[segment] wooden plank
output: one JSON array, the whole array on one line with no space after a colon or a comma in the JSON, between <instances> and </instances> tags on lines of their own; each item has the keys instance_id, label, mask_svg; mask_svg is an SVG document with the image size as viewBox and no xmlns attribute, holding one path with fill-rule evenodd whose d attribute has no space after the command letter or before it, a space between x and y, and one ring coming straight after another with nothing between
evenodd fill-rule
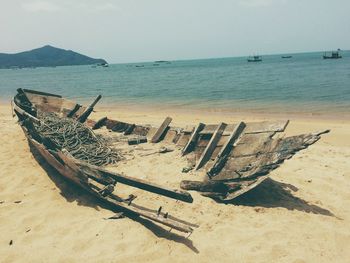
<instances>
[{"instance_id":1,"label":"wooden plank","mask_svg":"<svg viewBox=\"0 0 350 263\"><path fill-rule=\"evenodd\" d=\"M172 118L168 117L166 117L166 118L163 122L162 124L158 129L154 135L151 140L152 143L156 143L159 142L162 136L167 129L172 120Z\"/></svg>"},{"instance_id":2,"label":"wooden plank","mask_svg":"<svg viewBox=\"0 0 350 263\"><path fill-rule=\"evenodd\" d=\"M84 123L92 112L93 110L93 109L98 102L102 97L103 96L99 95L97 97L85 111L79 116L77 120L82 123Z\"/></svg>"},{"instance_id":3,"label":"wooden plank","mask_svg":"<svg viewBox=\"0 0 350 263\"><path fill-rule=\"evenodd\" d=\"M227 125L227 124L222 122L218 125L207 146L201 156L195 168L197 170L203 166L210 158L210 157L222 135Z\"/></svg>"},{"instance_id":4,"label":"wooden plank","mask_svg":"<svg viewBox=\"0 0 350 263\"><path fill-rule=\"evenodd\" d=\"M172 198L186 202L190 203L194 202L192 196L187 192L176 189L172 189L155 184L141 179L128 176L121 174L115 173L99 167L87 164L75 159L75 163L79 166L80 170L85 172L89 170L89 173L100 173L104 177L109 177L120 183L124 184L144 190Z\"/></svg>"},{"instance_id":5,"label":"wooden plank","mask_svg":"<svg viewBox=\"0 0 350 263\"><path fill-rule=\"evenodd\" d=\"M260 184L268 178L268 175L266 175L257 178L251 181L247 184L241 187L240 189L227 193L226 197L225 197L220 200L227 201L233 200L233 199L254 188Z\"/></svg>"},{"instance_id":6,"label":"wooden plank","mask_svg":"<svg viewBox=\"0 0 350 263\"><path fill-rule=\"evenodd\" d=\"M164 137L163 142L166 143L172 143L176 136L177 136L177 132L174 130L169 129Z\"/></svg>"},{"instance_id":7,"label":"wooden plank","mask_svg":"<svg viewBox=\"0 0 350 263\"><path fill-rule=\"evenodd\" d=\"M284 120L282 121L268 121L256 122L246 123L245 133L255 133L274 132L283 132L287 126L289 122L288 120ZM205 127L200 133L201 135L206 134L212 134L215 132L216 126L217 125L209 124L205 126ZM237 125L233 124L228 124L227 128L223 134L223 136L230 135L230 131Z\"/></svg>"},{"instance_id":8,"label":"wooden plank","mask_svg":"<svg viewBox=\"0 0 350 263\"><path fill-rule=\"evenodd\" d=\"M147 209L137 205L131 204L130 205L126 202L121 202L119 197L113 194L111 194L105 197L100 197L109 203L117 206L123 210L130 212L162 224L179 231L187 233L192 233L193 231L192 225L193 227L193 225L186 222L167 215L168 214L160 213L162 212L156 213L152 212Z\"/></svg>"},{"instance_id":9,"label":"wooden plank","mask_svg":"<svg viewBox=\"0 0 350 263\"><path fill-rule=\"evenodd\" d=\"M221 170L225 163L229 154L236 145L244 130L246 126L245 122L240 122L234 129L225 144L221 149L214 161L214 163L210 170L207 173L210 178L216 174L217 172Z\"/></svg>"},{"instance_id":10,"label":"wooden plank","mask_svg":"<svg viewBox=\"0 0 350 263\"><path fill-rule=\"evenodd\" d=\"M108 117L104 117L100 119L95 123L95 124L92 129L94 129L92 130L98 129L102 127L106 124L107 118Z\"/></svg>"},{"instance_id":11,"label":"wooden plank","mask_svg":"<svg viewBox=\"0 0 350 263\"><path fill-rule=\"evenodd\" d=\"M283 120L281 121L269 121L257 122L247 123L247 126L245 130L245 133L256 133L275 132L283 132L287 126L289 122L289 120Z\"/></svg>"},{"instance_id":12,"label":"wooden plank","mask_svg":"<svg viewBox=\"0 0 350 263\"><path fill-rule=\"evenodd\" d=\"M63 176L78 184L84 187L84 183L87 182L87 177L81 174L76 174L75 171L65 164L63 164L57 160L57 158L50 153L45 147L45 146L32 139L28 136L27 137L28 139L31 144L32 145L37 149L42 157L54 168Z\"/></svg>"},{"instance_id":13,"label":"wooden plank","mask_svg":"<svg viewBox=\"0 0 350 263\"><path fill-rule=\"evenodd\" d=\"M189 134L182 133L180 136L180 137L177 142L176 145L180 147L184 147L187 143L190 138L191 135Z\"/></svg>"},{"instance_id":14,"label":"wooden plank","mask_svg":"<svg viewBox=\"0 0 350 263\"><path fill-rule=\"evenodd\" d=\"M26 94L29 99L39 110L47 112L55 112L59 113L61 110L63 102L62 98L48 96L38 95L39 94L26 93ZM72 106L69 108L73 108L76 104L77 103L72 103Z\"/></svg>"},{"instance_id":15,"label":"wooden plank","mask_svg":"<svg viewBox=\"0 0 350 263\"><path fill-rule=\"evenodd\" d=\"M140 125L136 125L132 132L132 134L143 136L146 136L148 133L150 129L150 127L148 127Z\"/></svg>"},{"instance_id":16,"label":"wooden plank","mask_svg":"<svg viewBox=\"0 0 350 263\"><path fill-rule=\"evenodd\" d=\"M155 127L151 127L148 132L146 136L147 136L148 141L150 141L157 131L159 129Z\"/></svg>"},{"instance_id":17,"label":"wooden plank","mask_svg":"<svg viewBox=\"0 0 350 263\"><path fill-rule=\"evenodd\" d=\"M78 111L81 107L81 106L80 104L76 104L72 110L66 115L68 118L71 118L75 116Z\"/></svg>"},{"instance_id":18,"label":"wooden plank","mask_svg":"<svg viewBox=\"0 0 350 263\"><path fill-rule=\"evenodd\" d=\"M265 147L269 142L275 133L276 132L269 132L267 133L245 134L244 134L235 148L231 153L231 156L234 157L252 155L256 155L256 154L264 152Z\"/></svg>"},{"instance_id":19,"label":"wooden plank","mask_svg":"<svg viewBox=\"0 0 350 263\"><path fill-rule=\"evenodd\" d=\"M60 95L50 93L39 91L27 89L23 89L24 92L29 93L40 95L47 96L49 96L61 98L63 97Z\"/></svg>"},{"instance_id":20,"label":"wooden plank","mask_svg":"<svg viewBox=\"0 0 350 263\"><path fill-rule=\"evenodd\" d=\"M76 167L74 162L70 163L69 166L62 164L52 155L40 144L33 140L28 137L29 140L40 153L45 160L57 170L62 176L66 177L82 187L99 198L122 210L141 216L175 229L186 233L190 233L193 231L193 227L197 227L197 226L176 218L170 215L160 212L158 213L150 209L125 201L121 198L110 192L107 196L103 196L100 194L102 189L95 186L96 190L93 189L91 184L86 183L87 177L82 180L77 176ZM63 153L60 155L64 158L69 158Z\"/></svg>"},{"instance_id":21,"label":"wooden plank","mask_svg":"<svg viewBox=\"0 0 350 263\"><path fill-rule=\"evenodd\" d=\"M135 124L132 124L125 130L124 135L130 135L132 133L136 126Z\"/></svg>"},{"instance_id":22,"label":"wooden plank","mask_svg":"<svg viewBox=\"0 0 350 263\"><path fill-rule=\"evenodd\" d=\"M192 133L190 138L186 145L182 150L182 155L184 155L192 150L195 144L196 144L199 137L199 132L204 129L205 125L206 124L200 123L196 126L196 127Z\"/></svg>"}]
</instances>

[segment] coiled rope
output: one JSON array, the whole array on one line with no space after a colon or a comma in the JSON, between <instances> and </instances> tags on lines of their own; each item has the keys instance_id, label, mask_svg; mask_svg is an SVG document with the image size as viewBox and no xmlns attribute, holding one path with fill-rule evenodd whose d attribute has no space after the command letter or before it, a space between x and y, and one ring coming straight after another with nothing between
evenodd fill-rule
<instances>
[{"instance_id":1,"label":"coiled rope","mask_svg":"<svg viewBox=\"0 0 350 263\"><path fill-rule=\"evenodd\" d=\"M101 166L115 163L124 158L114 149L110 148L102 138L95 135L92 130L83 124L71 118L59 117L56 113L39 112L37 117L41 120L39 124L35 124L37 131L44 136L49 138L60 147L64 148L75 158L97 166Z\"/></svg>"}]
</instances>

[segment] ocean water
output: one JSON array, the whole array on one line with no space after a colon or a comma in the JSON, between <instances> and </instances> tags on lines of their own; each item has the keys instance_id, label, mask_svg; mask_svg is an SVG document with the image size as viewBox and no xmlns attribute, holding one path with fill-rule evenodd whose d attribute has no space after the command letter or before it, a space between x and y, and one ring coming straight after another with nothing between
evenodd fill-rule
<instances>
[{"instance_id":1,"label":"ocean water","mask_svg":"<svg viewBox=\"0 0 350 263\"><path fill-rule=\"evenodd\" d=\"M273 55L263 56L263 61L256 63L248 63L245 57L194 60L172 61L168 63L157 63L153 62L125 64L112 64L108 68L87 66L72 66L49 68L21 69L0 69L0 99L5 102L15 94L17 88L34 89L59 94L86 104L99 94L103 95L102 103L116 105L121 104L163 106L167 107L224 109L236 111L283 112L350 112L350 51L342 51L343 59L331 60L323 60L321 52L290 54L294 57L282 60L281 55Z\"/></svg>"}]
</instances>

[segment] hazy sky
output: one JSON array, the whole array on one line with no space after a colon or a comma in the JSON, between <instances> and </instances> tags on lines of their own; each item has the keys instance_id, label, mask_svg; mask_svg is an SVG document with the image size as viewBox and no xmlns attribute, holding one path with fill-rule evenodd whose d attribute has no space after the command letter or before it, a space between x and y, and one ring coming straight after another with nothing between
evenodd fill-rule
<instances>
[{"instance_id":1,"label":"hazy sky","mask_svg":"<svg viewBox=\"0 0 350 263\"><path fill-rule=\"evenodd\" d=\"M69 49L94 57L104 58L111 63L142 61L239 56L249 55L255 53L263 54L329 50L339 48L350 49L350 0L171 0L19 0L0 0L0 52L12 53L32 49L48 44L62 48Z\"/></svg>"}]
</instances>

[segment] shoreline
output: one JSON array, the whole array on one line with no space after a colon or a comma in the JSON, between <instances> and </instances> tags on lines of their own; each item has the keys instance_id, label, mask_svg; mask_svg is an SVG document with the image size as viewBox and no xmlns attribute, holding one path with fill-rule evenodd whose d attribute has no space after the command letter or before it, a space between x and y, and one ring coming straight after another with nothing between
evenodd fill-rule
<instances>
[{"instance_id":1,"label":"shoreline","mask_svg":"<svg viewBox=\"0 0 350 263\"><path fill-rule=\"evenodd\" d=\"M125 112L138 115L144 113L148 115L162 116L169 115L185 115L187 119L195 121L202 116L205 118L209 117L211 118L215 118L219 117L225 120L232 118L235 120L253 120L260 121L258 120L280 119L301 120L310 121L315 120L335 122L342 121L350 123L350 112L329 112L327 113L319 112L295 111L297 112L271 111L263 111L251 109L247 110L236 109L214 108L209 107L207 108L195 108L181 107L165 105L161 106L157 105L136 105L127 103L118 105L114 103L115 104L100 104L95 107L95 112Z\"/></svg>"},{"instance_id":2,"label":"shoreline","mask_svg":"<svg viewBox=\"0 0 350 263\"><path fill-rule=\"evenodd\" d=\"M188 116L188 119L192 118L197 119L201 116L222 117L225 119L229 118L233 118L236 120L268 120L279 119L302 120L308 121L317 120L334 122L335 121L339 121L350 122L350 107L348 111L337 111L331 108L327 111L327 107L322 111L310 111L301 107L295 107L299 110L292 110L288 107L284 108L280 106L272 105L269 109L265 108L253 108L249 107L245 108L212 107L210 106L204 107L200 106L176 105L168 103L155 103L121 102L109 102L101 101L95 106L94 111L97 112L126 112L134 114L146 113L153 115L177 115L179 114ZM69 99L85 106L88 106L92 102L94 98L81 100L77 99ZM11 99L0 98L0 107L11 107Z\"/></svg>"}]
</instances>

